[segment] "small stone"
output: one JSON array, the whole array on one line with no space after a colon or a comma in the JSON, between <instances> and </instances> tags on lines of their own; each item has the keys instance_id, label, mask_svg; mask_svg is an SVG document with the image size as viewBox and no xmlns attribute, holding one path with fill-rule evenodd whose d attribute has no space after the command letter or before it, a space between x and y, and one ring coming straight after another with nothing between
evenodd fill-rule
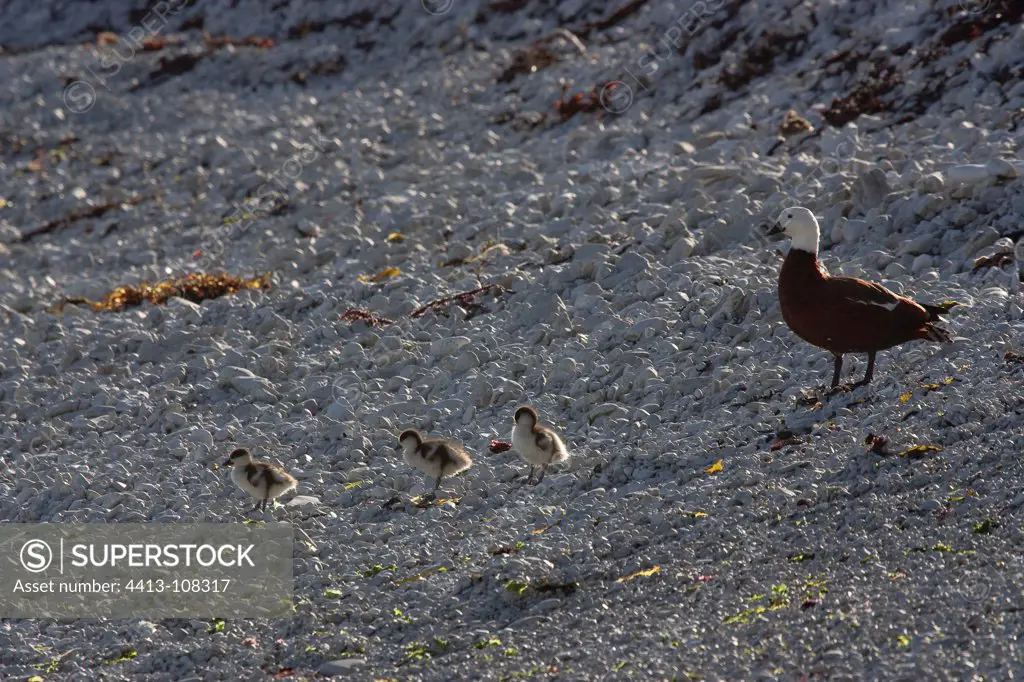
<instances>
[{"instance_id":1,"label":"small stone","mask_svg":"<svg viewBox=\"0 0 1024 682\"><path fill-rule=\"evenodd\" d=\"M867 221L854 219L855 220L847 220L842 229L842 235L844 243L851 244L859 242L867 234L868 228Z\"/></svg>"},{"instance_id":2,"label":"small stone","mask_svg":"<svg viewBox=\"0 0 1024 682\"><path fill-rule=\"evenodd\" d=\"M339 659L327 662L321 665L318 670L319 674L331 676L348 674L358 669L366 664L366 660L361 658L350 658L346 659Z\"/></svg>"},{"instance_id":3,"label":"small stone","mask_svg":"<svg viewBox=\"0 0 1024 682\"><path fill-rule=\"evenodd\" d=\"M994 244L1001 236L998 230L990 226L985 226L972 233L964 247L964 252L969 256L977 255L980 250L987 248Z\"/></svg>"},{"instance_id":4,"label":"small stone","mask_svg":"<svg viewBox=\"0 0 1024 682\"><path fill-rule=\"evenodd\" d=\"M145 341L139 345L137 352L140 362L161 363L167 356L167 352L162 346L149 341Z\"/></svg>"},{"instance_id":5,"label":"small stone","mask_svg":"<svg viewBox=\"0 0 1024 682\"><path fill-rule=\"evenodd\" d=\"M627 414L627 410L622 406L615 403L604 403L591 409L588 413L588 420L592 423L597 419L603 416L623 416Z\"/></svg>"},{"instance_id":6,"label":"small stone","mask_svg":"<svg viewBox=\"0 0 1024 682\"><path fill-rule=\"evenodd\" d=\"M990 175L990 171L985 165L973 164L965 164L947 169L946 174L946 180L950 186L979 183L989 179Z\"/></svg>"},{"instance_id":7,"label":"small stone","mask_svg":"<svg viewBox=\"0 0 1024 682\"><path fill-rule=\"evenodd\" d=\"M456 336L454 337L447 337L438 341L432 342L430 346L430 352L433 357L438 358L455 355L464 347L472 344L471 339L465 336Z\"/></svg>"},{"instance_id":8,"label":"small stone","mask_svg":"<svg viewBox=\"0 0 1024 682\"><path fill-rule=\"evenodd\" d=\"M864 213L880 204L890 190L884 171L879 168L873 168L861 175L853 184L852 191L854 204Z\"/></svg>"},{"instance_id":9,"label":"small stone","mask_svg":"<svg viewBox=\"0 0 1024 682\"><path fill-rule=\"evenodd\" d=\"M697 239L688 230L676 239L669 252L669 259L673 262L682 260L691 256L696 248L698 243Z\"/></svg>"},{"instance_id":10,"label":"small stone","mask_svg":"<svg viewBox=\"0 0 1024 682\"><path fill-rule=\"evenodd\" d=\"M232 387L244 394L252 397L269 398L276 398L272 384L267 380L261 377L239 377L232 381Z\"/></svg>"},{"instance_id":11,"label":"small stone","mask_svg":"<svg viewBox=\"0 0 1024 682\"><path fill-rule=\"evenodd\" d=\"M933 263L933 257L927 254L921 254L914 259L911 269L912 274L917 275L932 267Z\"/></svg>"},{"instance_id":12,"label":"small stone","mask_svg":"<svg viewBox=\"0 0 1024 682\"><path fill-rule=\"evenodd\" d=\"M296 230L304 237L318 237L321 233L321 227L309 219L301 219L296 226Z\"/></svg>"},{"instance_id":13,"label":"small stone","mask_svg":"<svg viewBox=\"0 0 1024 682\"><path fill-rule=\"evenodd\" d=\"M321 501L319 497L308 495L297 495L284 504L287 506L292 507L313 506L320 505Z\"/></svg>"},{"instance_id":14,"label":"small stone","mask_svg":"<svg viewBox=\"0 0 1024 682\"><path fill-rule=\"evenodd\" d=\"M906 274L906 270L903 265L897 262L891 262L884 270L885 275L890 278L895 278Z\"/></svg>"},{"instance_id":15,"label":"small stone","mask_svg":"<svg viewBox=\"0 0 1024 682\"><path fill-rule=\"evenodd\" d=\"M900 250L899 254L916 255L931 252L938 243L938 239L936 235L931 233L927 233L919 236L907 242Z\"/></svg>"},{"instance_id":16,"label":"small stone","mask_svg":"<svg viewBox=\"0 0 1024 682\"><path fill-rule=\"evenodd\" d=\"M935 172L920 177L915 184L915 188L921 192L930 193L938 193L943 190L945 183L945 179L941 173Z\"/></svg>"},{"instance_id":17,"label":"small stone","mask_svg":"<svg viewBox=\"0 0 1024 682\"><path fill-rule=\"evenodd\" d=\"M212 447L214 443L212 434L207 429L196 429L188 434L187 439L191 442L198 445L200 444Z\"/></svg>"},{"instance_id":18,"label":"small stone","mask_svg":"<svg viewBox=\"0 0 1024 682\"><path fill-rule=\"evenodd\" d=\"M1012 179L1018 177L1018 169L1008 161L998 158L993 158L985 166L990 176L997 179Z\"/></svg>"},{"instance_id":19,"label":"small stone","mask_svg":"<svg viewBox=\"0 0 1024 682\"><path fill-rule=\"evenodd\" d=\"M474 251L469 245L462 243L450 244L445 254L445 260L449 261L460 262L464 261L474 255Z\"/></svg>"}]
</instances>

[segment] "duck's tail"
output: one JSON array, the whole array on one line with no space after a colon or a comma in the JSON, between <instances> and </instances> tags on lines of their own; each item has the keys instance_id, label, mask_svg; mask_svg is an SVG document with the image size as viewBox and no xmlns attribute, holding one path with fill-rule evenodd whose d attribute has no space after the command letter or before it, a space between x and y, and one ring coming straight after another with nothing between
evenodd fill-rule
<instances>
[{"instance_id":1,"label":"duck's tail","mask_svg":"<svg viewBox=\"0 0 1024 682\"><path fill-rule=\"evenodd\" d=\"M947 330L934 324L929 322L922 326L919 331L919 338L940 343L954 343L954 336Z\"/></svg>"},{"instance_id":2,"label":"duck's tail","mask_svg":"<svg viewBox=\"0 0 1024 682\"><path fill-rule=\"evenodd\" d=\"M930 314L929 322L940 321L940 316L947 314L952 308L960 304L956 301L945 301L939 304L932 304L918 303Z\"/></svg>"}]
</instances>

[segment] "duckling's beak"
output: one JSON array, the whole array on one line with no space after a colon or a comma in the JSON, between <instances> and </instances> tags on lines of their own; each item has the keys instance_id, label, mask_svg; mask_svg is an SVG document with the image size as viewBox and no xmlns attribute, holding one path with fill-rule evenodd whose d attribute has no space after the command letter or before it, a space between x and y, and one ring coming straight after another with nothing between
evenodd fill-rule
<instances>
[{"instance_id":1,"label":"duckling's beak","mask_svg":"<svg viewBox=\"0 0 1024 682\"><path fill-rule=\"evenodd\" d=\"M767 232L767 236L771 236L778 235L784 233L784 229L777 220L775 223L770 226Z\"/></svg>"},{"instance_id":2,"label":"duckling's beak","mask_svg":"<svg viewBox=\"0 0 1024 682\"><path fill-rule=\"evenodd\" d=\"M401 443L398 443L394 448L395 451L397 452L401 452L403 449L403 447Z\"/></svg>"},{"instance_id":3,"label":"duckling's beak","mask_svg":"<svg viewBox=\"0 0 1024 682\"><path fill-rule=\"evenodd\" d=\"M229 467L233 466L233 460L229 458L228 460L224 462L222 466Z\"/></svg>"}]
</instances>

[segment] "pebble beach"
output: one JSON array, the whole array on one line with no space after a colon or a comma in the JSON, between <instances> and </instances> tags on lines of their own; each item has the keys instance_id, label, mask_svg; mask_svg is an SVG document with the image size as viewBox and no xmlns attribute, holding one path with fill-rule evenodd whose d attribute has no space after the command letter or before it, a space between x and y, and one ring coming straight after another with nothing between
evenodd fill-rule
<instances>
[{"instance_id":1,"label":"pebble beach","mask_svg":"<svg viewBox=\"0 0 1024 682\"><path fill-rule=\"evenodd\" d=\"M1024 3L1017 0L784 2L780 0L574 0L116 1L9 0L0 10L0 470L0 523L293 523L294 615L279 619L0 620L0 680L214 680L1006 680L1024 677L1024 124ZM781 318L776 282L789 241L769 239L764 230L786 206L807 206L821 223L820 261L830 273L862 277L923 302L957 301L946 319L954 344L910 343L880 353L870 385L827 398L833 355L796 337ZM473 465L437 490L394 449L406 427L464 443ZM526 485L527 461L502 448L524 403L560 432L571 456ZM240 445L293 474L299 486L258 514L221 464ZM864 376L865 355L847 355L844 381Z\"/></svg>"}]
</instances>

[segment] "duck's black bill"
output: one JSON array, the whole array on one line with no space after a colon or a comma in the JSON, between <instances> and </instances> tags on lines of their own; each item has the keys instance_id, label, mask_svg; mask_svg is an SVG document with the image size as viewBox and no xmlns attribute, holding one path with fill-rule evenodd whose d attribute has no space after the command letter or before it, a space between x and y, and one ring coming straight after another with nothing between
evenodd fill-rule
<instances>
[{"instance_id":1,"label":"duck's black bill","mask_svg":"<svg viewBox=\"0 0 1024 682\"><path fill-rule=\"evenodd\" d=\"M222 466L233 466L232 461L233 463L233 460L229 458L230 459L226 460Z\"/></svg>"},{"instance_id":2,"label":"duck's black bill","mask_svg":"<svg viewBox=\"0 0 1024 682\"><path fill-rule=\"evenodd\" d=\"M777 222L773 223L775 224L770 225L766 233L768 236L772 236L782 234L784 230L781 225Z\"/></svg>"}]
</instances>

